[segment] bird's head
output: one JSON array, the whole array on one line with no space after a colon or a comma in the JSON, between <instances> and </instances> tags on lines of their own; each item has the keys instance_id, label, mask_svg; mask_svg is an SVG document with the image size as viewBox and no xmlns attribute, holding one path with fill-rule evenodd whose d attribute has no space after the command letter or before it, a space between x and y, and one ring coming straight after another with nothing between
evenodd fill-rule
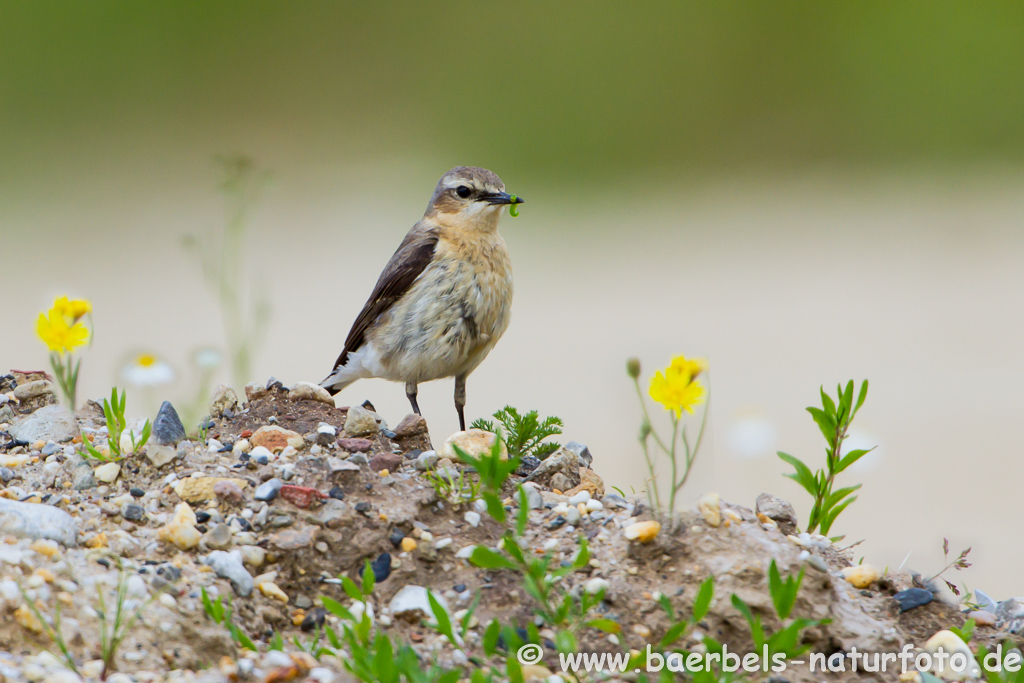
<instances>
[{"instance_id":1,"label":"bird's head","mask_svg":"<svg viewBox=\"0 0 1024 683\"><path fill-rule=\"evenodd\" d=\"M482 230L495 230L504 206L523 203L521 198L514 198L505 191L505 186L499 177L491 171L476 167L456 167L447 172L440 180L431 198L424 217L458 228Z\"/></svg>"}]
</instances>

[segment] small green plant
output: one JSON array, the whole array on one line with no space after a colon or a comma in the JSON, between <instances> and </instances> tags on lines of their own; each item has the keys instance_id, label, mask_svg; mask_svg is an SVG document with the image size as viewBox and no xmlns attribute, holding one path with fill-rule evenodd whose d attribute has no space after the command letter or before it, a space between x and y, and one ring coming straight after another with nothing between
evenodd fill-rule
<instances>
[{"instance_id":1,"label":"small green plant","mask_svg":"<svg viewBox=\"0 0 1024 683\"><path fill-rule=\"evenodd\" d=\"M497 433L500 426L506 436L505 441L509 454L517 457L534 456L542 460L560 448L560 444L553 441L543 441L551 436L560 435L564 425L560 418L552 416L540 420L537 409L521 415L514 407L507 405L492 415L499 424L481 418L472 423L470 427Z\"/></svg>"},{"instance_id":2,"label":"small green plant","mask_svg":"<svg viewBox=\"0 0 1024 683\"><path fill-rule=\"evenodd\" d=\"M43 631L58 648L65 666L73 672L78 673L77 666L63 635L61 623L60 600L56 601L52 626L48 621L35 603L27 594L22 586L18 583L18 588L25 603L42 627Z\"/></svg>"},{"instance_id":3,"label":"small green plant","mask_svg":"<svg viewBox=\"0 0 1024 683\"><path fill-rule=\"evenodd\" d=\"M951 561L949 558L949 539L943 538L943 548L945 567L927 580L927 584L941 577L943 581L954 595L961 596L961 592L958 586L942 576L951 569L958 571L971 567L971 563L967 561L967 557L971 551L970 547L960 553L958 557ZM969 593L966 597L965 598L969 597Z\"/></svg>"},{"instance_id":4,"label":"small green plant","mask_svg":"<svg viewBox=\"0 0 1024 683\"><path fill-rule=\"evenodd\" d=\"M603 630L618 631L618 624L604 620L587 621L590 611L603 601L604 590L593 593L580 590L578 598L568 591L557 590L561 580L570 574L586 566L590 559L588 545L585 537L579 537L579 549L573 561L553 566L553 555L549 552L540 557L527 559L514 534L510 531L503 536L500 546L502 553L483 546L476 546L469 559L473 565L487 569L509 569L521 574L524 589L536 602L535 613L546 623L557 629L555 642L561 652L571 652L576 650L575 633L583 626L589 626Z\"/></svg>"},{"instance_id":5,"label":"small green plant","mask_svg":"<svg viewBox=\"0 0 1024 683\"><path fill-rule=\"evenodd\" d=\"M241 647L254 652L258 652L256 645L242 629L235 624L232 618L232 610L230 597L225 605L220 595L215 600L211 600L204 587L201 592L202 603L206 614L214 623L224 626L228 631L233 641Z\"/></svg>"},{"instance_id":6,"label":"small green plant","mask_svg":"<svg viewBox=\"0 0 1024 683\"><path fill-rule=\"evenodd\" d=\"M460 461L473 467L478 473L480 485L480 498L485 502L489 514L500 523L505 523L506 519L505 509L501 501L501 494L502 488L508 478L518 467L521 461L520 457L511 455L506 459L502 459L501 454L502 433L498 431L490 452L477 457L470 455L458 446L454 446L455 452Z\"/></svg>"},{"instance_id":7,"label":"small green plant","mask_svg":"<svg viewBox=\"0 0 1024 683\"><path fill-rule=\"evenodd\" d=\"M659 514L667 514L670 520L675 512L677 495L686 483L694 465L704 435L708 413L705 388L698 379L706 366L705 361L677 356L665 370L657 372L651 380L648 392L649 396L664 407L671 415L672 434L669 440L663 439L653 427L639 380L641 369L639 360L634 358L627 361L627 373L633 381L641 405L643 416L639 437L650 476L647 489L649 504ZM671 469L667 501L662 500L658 476L658 469L652 456L649 442L653 438L656 446L669 461ZM692 446L682 417L683 413L693 414L695 407L705 403L697 436Z\"/></svg>"},{"instance_id":8,"label":"small green plant","mask_svg":"<svg viewBox=\"0 0 1024 683\"><path fill-rule=\"evenodd\" d=\"M771 659L773 655L782 655L788 659L800 656L810 649L810 645L800 643L802 633L806 628L829 622L801 618L789 620L804 576L802 567L797 577L790 576L783 580L773 559L769 568L769 590L777 616L782 627L768 636L759 617L753 613L743 600L733 593L731 598L733 605L746 619L750 627L755 652L767 652L767 658Z\"/></svg>"},{"instance_id":9,"label":"small green plant","mask_svg":"<svg viewBox=\"0 0 1024 683\"><path fill-rule=\"evenodd\" d=\"M342 630L340 634L327 625L323 631L335 654L345 650L348 654L343 659L345 668L364 683L398 683L403 680L409 683L456 683L464 674L461 668L447 669L434 664L428 666L422 662L411 647L406 644L395 647L388 635L379 631L374 632L369 607L375 585L375 577L368 561L363 568L361 587L346 576L341 576L342 586L348 596L364 606L358 619L350 610L328 596L320 596L325 609L341 619ZM473 683L485 683L474 674Z\"/></svg>"},{"instance_id":10,"label":"small green plant","mask_svg":"<svg viewBox=\"0 0 1024 683\"><path fill-rule=\"evenodd\" d=\"M142 431L138 439L133 431L129 432L131 443L131 451L126 453L121 450L121 437L127 426L127 421L125 417L126 399L124 389L118 397L117 387L113 387L110 400L104 399L103 406L105 419L108 430L108 442L109 455L103 453L94 447L86 438L82 440L86 455L95 459L107 461L118 461L135 453L146 444L151 434L151 422L146 420Z\"/></svg>"},{"instance_id":11,"label":"small green plant","mask_svg":"<svg viewBox=\"0 0 1024 683\"><path fill-rule=\"evenodd\" d=\"M114 661L118 650L124 639L147 608L160 593L156 590L144 600L129 607L128 588L128 573L120 567L115 588L114 602L112 612L108 610L103 588L97 587L98 606L97 612L100 623L100 648L103 664L100 679L105 681L109 672L113 670Z\"/></svg>"},{"instance_id":12,"label":"small green plant","mask_svg":"<svg viewBox=\"0 0 1024 683\"><path fill-rule=\"evenodd\" d=\"M814 499L806 532L812 533L820 529L821 535L827 535L839 514L858 498L853 493L860 488L860 484L834 489L836 476L874 449L855 449L843 455L842 447L853 419L864 403L868 390L867 379L862 384L854 404L854 383L851 379L845 388L838 386L835 401L821 388L822 408L808 407L809 412L826 440L826 467L813 472L803 461L789 454L779 451L777 456L794 467L795 472L784 475L800 484ZM831 540L840 540L844 537L840 536Z\"/></svg>"},{"instance_id":13,"label":"small green plant","mask_svg":"<svg viewBox=\"0 0 1024 683\"><path fill-rule=\"evenodd\" d=\"M441 472L433 468L425 473L425 479L435 490L439 498L454 506L459 506L471 502L480 496L480 486L479 481L460 470L457 475L449 471Z\"/></svg>"}]
</instances>

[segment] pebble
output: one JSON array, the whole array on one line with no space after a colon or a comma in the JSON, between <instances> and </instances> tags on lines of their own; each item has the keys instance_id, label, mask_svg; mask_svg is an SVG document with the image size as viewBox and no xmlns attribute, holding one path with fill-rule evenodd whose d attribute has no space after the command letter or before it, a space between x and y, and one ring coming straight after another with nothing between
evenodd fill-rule
<instances>
[{"instance_id":1,"label":"pebble","mask_svg":"<svg viewBox=\"0 0 1024 683\"><path fill-rule=\"evenodd\" d=\"M197 522L197 517L187 502L181 502L176 506L174 515L169 522L158 530L157 538L161 541L172 544L182 550L187 550L198 546L202 534L194 527Z\"/></svg>"},{"instance_id":2,"label":"pebble","mask_svg":"<svg viewBox=\"0 0 1024 683\"><path fill-rule=\"evenodd\" d=\"M849 567L845 567L841 571L846 581L858 589L865 589L880 578L880 574L877 569L867 563Z\"/></svg>"},{"instance_id":3,"label":"pebble","mask_svg":"<svg viewBox=\"0 0 1024 683\"><path fill-rule=\"evenodd\" d=\"M253 496L256 501L272 501L277 497L284 483L280 478L272 478L256 488Z\"/></svg>"},{"instance_id":4,"label":"pebble","mask_svg":"<svg viewBox=\"0 0 1024 683\"><path fill-rule=\"evenodd\" d=\"M287 396L289 400L296 401L308 400L320 402L331 406L335 405L333 398L327 390L319 385L308 382L297 382L295 386L288 392Z\"/></svg>"},{"instance_id":5,"label":"pebble","mask_svg":"<svg viewBox=\"0 0 1024 683\"><path fill-rule=\"evenodd\" d=\"M178 454L176 448L168 445L162 445L153 443L146 446L145 453L146 457L154 467L159 468L163 467L175 460Z\"/></svg>"},{"instance_id":6,"label":"pebble","mask_svg":"<svg viewBox=\"0 0 1024 683\"><path fill-rule=\"evenodd\" d=\"M15 472L9 468L5 467L0 467L0 481L5 484L6 484L15 478ZM91 473L91 467L90 469L90 475Z\"/></svg>"},{"instance_id":7,"label":"pebble","mask_svg":"<svg viewBox=\"0 0 1024 683\"><path fill-rule=\"evenodd\" d=\"M975 620L976 626L995 627L997 623L997 619L994 613L984 610L976 610L968 613L966 618Z\"/></svg>"},{"instance_id":8,"label":"pebble","mask_svg":"<svg viewBox=\"0 0 1024 683\"><path fill-rule=\"evenodd\" d=\"M586 503L591 500L591 496L589 492L584 490L577 493L572 496L568 498L567 504L575 506L581 503Z\"/></svg>"},{"instance_id":9,"label":"pebble","mask_svg":"<svg viewBox=\"0 0 1024 683\"><path fill-rule=\"evenodd\" d=\"M241 408L237 395L233 389L225 385L219 385L214 391L209 410L211 418L217 418L225 415L225 413L234 412Z\"/></svg>"},{"instance_id":10,"label":"pebble","mask_svg":"<svg viewBox=\"0 0 1024 683\"><path fill-rule=\"evenodd\" d=\"M431 450L427 450L420 453L416 458L414 462L415 469L419 471L428 471L434 469L438 462L439 458L435 451Z\"/></svg>"},{"instance_id":11,"label":"pebble","mask_svg":"<svg viewBox=\"0 0 1024 683\"><path fill-rule=\"evenodd\" d=\"M227 478L216 483L213 487L213 494L219 499L237 505L244 502L244 493L240 486Z\"/></svg>"},{"instance_id":12,"label":"pebble","mask_svg":"<svg viewBox=\"0 0 1024 683\"><path fill-rule=\"evenodd\" d=\"M242 545L239 549L243 562L255 568L261 567L266 562L266 551L261 547L253 545Z\"/></svg>"},{"instance_id":13,"label":"pebble","mask_svg":"<svg viewBox=\"0 0 1024 683\"><path fill-rule=\"evenodd\" d=\"M145 509L140 505L132 503L127 503L121 507L121 516L125 519L131 521L140 522L145 519Z\"/></svg>"},{"instance_id":14,"label":"pebble","mask_svg":"<svg viewBox=\"0 0 1024 683\"><path fill-rule=\"evenodd\" d=\"M8 431L14 440L27 443L32 443L39 440L52 441L59 443L69 441L79 434L79 426L76 418L67 408L61 405L47 405L37 410L30 415L20 418L9 427Z\"/></svg>"},{"instance_id":15,"label":"pebble","mask_svg":"<svg viewBox=\"0 0 1024 683\"><path fill-rule=\"evenodd\" d=\"M175 408L169 401L163 401L153 422L151 435L154 443L166 446L175 446L180 442L186 439L186 431Z\"/></svg>"},{"instance_id":16,"label":"pebble","mask_svg":"<svg viewBox=\"0 0 1024 683\"><path fill-rule=\"evenodd\" d=\"M70 547L77 545L77 529L75 519L66 512L53 506L21 502L0 498L0 535L7 534L20 538L34 539L49 539Z\"/></svg>"},{"instance_id":17,"label":"pebble","mask_svg":"<svg viewBox=\"0 0 1024 683\"><path fill-rule=\"evenodd\" d=\"M416 540L410 537L405 537L401 539L400 544L402 551L407 552L412 552L417 548L417 544Z\"/></svg>"},{"instance_id":18,"label":"pebble","mask_svg":"<svg viewBox=\"0 0 1024 683\"><path fill-rule=\"evenodd\" d=\"M417 585L406 585L396 593L389 603L390 613L397 617L415 621L424 617L431 618L433 615L427 594L427 589ZM434 594L435 599L446 612L450 612L446 601L442 595Z\"/></svg>"},{"instance_id":19,"label":"pebble","mask_svg":"<svg viewBox=\"0 0 1024 683\"><path fill-rule=\"evenodd\" d=\"M93 473L97 481L107 483L113 483L117 478L120 473L121 465L115 462L110 462L95 468Z\"/></svg>"},{"instance_id":20,"label":"pebble","mask_svg":"<svg viewBox=\"0 0 1024 683\"><path fill-rule=\"evenodd\" d=\"M933 592L920 588L911 588L896 593L892 596L896 601L900 609L901 613L930 603L934 598Z\"/></svg>"},{"instance_id":21,"label":"pebble","mask_svg":"<svg viewBox=\"0 0 1024 683\"><path fill-rule=\"evenodd\" d=\"M464 513L463 519L473 527L478 527L481 522L481 516L478 512L470 510Z\"/></svg>"},{"instance_id":22,"label":"pebble","mask_svg":"<svg viewBox=\"0 0 1024 683\"><path fill-rule=\"evenodd\" d=\"M716 527L720 526L722 519L720 505L720 499L718 493L709 493L699 499L697 503L698 511L709 526Z\"/></svg>"},{"instance_id":23,"label":"pebble","mask_svg":"<svg viewBox=\"0 0 1024 683\"><path fill-rule=\"evenodd\" d=\"M268 456L273 452L281 452L290 445L297 449L304 447L304 440L301 435L294 431L285 429L275 425L268 425L260 427L249 439L253 447L249 454L254 457L263 453L258 450L264 448Z\"/></svg>"},{"instance_id":24,"label":"pebble","mask_svg":"<svg viewBox=\"0 0 1024 683\"><path fill-rule=\"evenodd\" d=\"M964 640L949 630L942 630L933 635L925 644L924 650L932 654L936 654L940 650L949 657L930 657L931 663L930 672L941 679L949 681L979 678L980 671L971 649ZM966 662L966 667L955 666L952 657L958 654L962 655Z\"/></svg>"},{"instance_id":25,"label":"pebble","mask_svg":"<svg viewBox=\"0 0 1024 683\"><path fill-rule=\"evenodd\" d=\"M374 442L367 438L353 437L343 437L337 439L336 442L341 449L349 453L366 452L370 451L373 446Z\"/></svg>"},{"instance_id":26,"label":"pebble","mask_svg":"<svg viewBox=\"0 0 1024 683\"><path fill-rule=\"evenodd\" d=\"M584 586L584 589L586 593L593 595L597 594L602 591L607 591L610 586L610 584L608 580L596 577L587 581Z\"/></svg>"},{"instance_id":27,"label":"pebble","mask_svg":"<svg viewBox=\"0 0 1024 683\"><path fill-rule=\"evenodd\" d=\"M251 595L254 589L254 579L243 566L240 552L227 552L219 550L215 550L202 559L203 563L211 567L217 575L228 580L231 584L236 595L243 597Z\"/></svg>"},{"instance_id":28,"label":"pebble","mask_svg":"<svg viewBox=\"0 0 1024 683\"><path fill-rule=\"evenodd\" d=\"M349 408L343 430L346 436L351 437L359 437L376 435L379 429L376 414L360 406L353 406Z\"/></svg>"},{"instance_id":29,"label":"pebble","mask_svg":"<svg viewBox=\"0 0 1024 683\"><path fill-rule=\"evenodd\" d=\"M797 515L792 505L787 501L767 493L761 493L756 500L756 513L763 515L777 523L783 534L791 534L796 531L798 524Z\"/></svg>"},{"instance_id":30,"label":"pebble","mask_svg":"<svg viewBox=\"0 0 1024 683\"><path fill-rule=\"evenodd\" d=\"M661 524L654 520L647 520L633 523L626 527L623 532L624 537L628 540L636 540L642 543L649 543L657 536L661 528Z\"/></svg>"},{"instance_id":31,"label":"pebble","mask_svg":"<svg viewBox=\"0 0 1024 683\"><path fill-rule=\"evenodd\" d=\"M289 599L288 595L272 581L264 581L259 584L258 589L263 595L279 601L283 603L288 603Z\"/></svg>"},{"instance_id":32,"label":"pebble","mask_svg":"<svg viewBox=\"0 0 1024 683\"><path fill-rule=\"evenodd\" d=\"M529 509L541 509L544 504L540 489L537 485L531 482L526 482L521 485L523 491L526 493L527 505Z\"/></svg>"},{"instance_id":33,"label":"pebble","mask_svg":"<svg viewBox=\"0 0 1024 683\"><path fill-rule=\"evenodd\" d=\"M373 572L376 582L381 582L386 580L391 574L392 560L390 553L381 553L371 564L371 568Z\"/></svg>"},{"instance_id":34,"label":"pebble","mask_svg":"<svg viewBox=\"0 0 1024 683\"><path fill-rule=\"evenodd\" d=\"M44 379L28 382L17 386L14 390L14 398L20 401L24 401L44 395L48 394L55 395L54 386L50 381Z\"/></svg>"},{"instance_id":35,"label":"pebble","mask_svg":"<svg viewBox=\"0 0 1024 683\"><path fill-rule=\"evenodd\" d=\"M541 463L540 459L531 455L526 455L521 458L520 464L516 472L519 476L527 476L533 472Z\"/></svg>"},{"instance_id":36,"label":"pebble","mask_svg":"<svg viewBox=\"0 0 1024 683\"><path fill-rule=\"evenodd\" d=\"M129 493L132 497L136 499L141 498L145 495L145 491L142 489L137 487L133 487L129 489Z\"/></svg>"},{"instance_id":37,"label":"pebble","mask_svg":"<svg viewBox=\"0 0 1024 683\"><path fill-rule=\"evenodd\" d=\"M586 504L586 508L589 512L593 512L598 511L603 509L603 505L602 502L596 499L590 499Z\"/></svg>"},{"instance_id":38,"label":"pebble","mask_svg":"<svg viewBox=\"0 0 1024 683\"><path fill-rule=\"evenodd\" d=\"M581 513L577 507L568 507L564 514L564 521L573 526L578 526L581 521ZM560 515L557 519L563 519Z\"/></svg>"},{"instance_id":39,"label":"pebble","mask_svg":"<svg viewBox=\"0 0 1024 683\"><path fill-rule=\"evenodd\" d=\"M447 439L439 453L440 457L446 457L458 462L458 458L453 447L457 446L470 456L477 457L490 454L497 437L494 433L480 429L471 429L464 431L456 432ZM500 451L500 456L503 460L508 458L507 448L502 441Z\"/></svg>"},{"instance_id":40,"label":"pebble","mask_svg":"<svg viewBox=\"0 0 1024 683\"><path fill-rule=\"evenodd\" d=\"M576 453L584 467L591 467L593 459L588 447L584 444L574 441L570 441L563 447Z\"/></svg>"}]
</instances>

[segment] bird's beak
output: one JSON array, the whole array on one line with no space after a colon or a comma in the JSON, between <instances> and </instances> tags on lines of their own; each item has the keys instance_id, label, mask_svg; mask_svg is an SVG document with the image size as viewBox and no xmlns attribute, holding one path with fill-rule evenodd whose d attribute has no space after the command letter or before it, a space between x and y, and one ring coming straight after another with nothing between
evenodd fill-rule
<instances>
[{"instance_id":1,"label":"bird's beak","mask_svg":"<svg viewBox=\"0 0 1024 683\"><path fill-rule=\"evenodd\" d=\"M524 203L524 200L518 196L514 196L504 192L498 192L496 193L488 193L482 196L481 200L485 201L489 204L494 205L511 205Z\"/></svg>"}]
</instances>

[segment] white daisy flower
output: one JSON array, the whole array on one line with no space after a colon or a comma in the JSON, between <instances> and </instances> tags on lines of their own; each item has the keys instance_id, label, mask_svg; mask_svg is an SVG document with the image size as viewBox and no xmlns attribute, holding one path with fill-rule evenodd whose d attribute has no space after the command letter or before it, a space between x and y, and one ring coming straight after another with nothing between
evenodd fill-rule
<instances>
[{"instance_id":1,"label":"white daisy flower","mask_svg":"<svg viewBox=\"0 0 1024 683\"><path fill-rule=\"evenodd\" d=\"M137 356L132 363L122 369L121 376L126 383L136 387L148 387L168 384L174 380L174 370L170 365L151 354L144 353Z\"/></svg>"}]
</instances>

